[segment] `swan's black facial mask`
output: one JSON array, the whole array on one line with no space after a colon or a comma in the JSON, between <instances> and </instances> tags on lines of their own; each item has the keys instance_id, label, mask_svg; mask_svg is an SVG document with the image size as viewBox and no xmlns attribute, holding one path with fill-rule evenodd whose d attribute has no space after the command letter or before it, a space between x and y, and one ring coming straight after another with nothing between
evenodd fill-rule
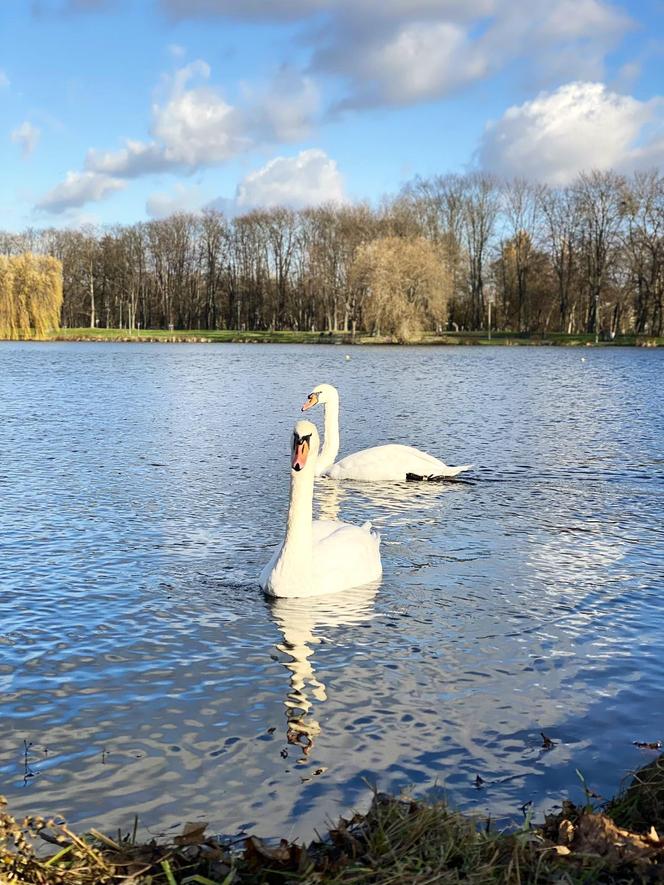
<instances>
[{"instance_id":1,"label":"swan's black facial mask","mask_svg":"<svg viewBox=\"0 0 664 885\"><path fill-rule=\"evenodd\" d=\"M292 469L298 472L305 466L310 448L311 433L301 437L294 433L293 438L293 451L291 465Z\"/></svg>"},{"instance_id":2,"label":"swan's black facial mask","mask_svg":"<svg viewBox=\"0 0 664 885\"><path fill-rule=\"evenodd\" d=\"M306 411L316 405L319 401L319 394L315 392L311 392L306 401L301 408L302 412Z\"/></svg>"}]
</instances>

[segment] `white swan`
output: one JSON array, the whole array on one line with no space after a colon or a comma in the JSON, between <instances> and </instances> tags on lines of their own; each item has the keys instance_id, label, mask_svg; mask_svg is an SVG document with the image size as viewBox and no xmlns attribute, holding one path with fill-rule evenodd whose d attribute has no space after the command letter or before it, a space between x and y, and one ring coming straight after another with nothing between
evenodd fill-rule
<instances>
[{"instance_id":1,"label":"white swan","mask_svg":"<svg viewBox=\"0 0 664 885\"><path fill-rule=\"evenodd\" d=\"M316 476L327 475L335 479L369 481L406 481L409 475L414 479L437 480L444 477L453 477L470 468L472 464L455 467L448 466L438 459L411 446L399 444L388 444L369 448L347 456L335 463L339 448L339 393L333 385L320 384L315 387L302 407L303 412L320 403L324 405L324 416L325 434L323 447L317 463Z\"/></svg>"},{"instance_id":2,"label":"white swan","mask_svg":"<svg viewBox=\"0 0 664 885\"><path fill-rule=\"evenodd\" d=\"M333 593L375 582L381 577L382 569L379 549L380 538L367 522L361 527L330 520L312 520L314 478L319 447L319 437L315 425L308 421L298 421L294 427L292 447L290 499L285 539L260 575L260 587L269 595L275 597L305 597Z\"/></svg>"}]
</instances>

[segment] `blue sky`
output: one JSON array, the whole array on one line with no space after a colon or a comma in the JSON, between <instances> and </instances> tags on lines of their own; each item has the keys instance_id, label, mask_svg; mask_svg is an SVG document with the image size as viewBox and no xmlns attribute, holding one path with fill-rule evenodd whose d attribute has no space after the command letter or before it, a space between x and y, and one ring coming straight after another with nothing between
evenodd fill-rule
<instances>
[{"instance_id":1,"label":"blue sky","mask_svg":"<svg viewBox=\"0 0 664 885\"><path fill-rule=\"evenodd\" d=\"M376 199L399 188L409 177L482 168L504 175L525 175L555 184L566 184L580 169L612 167L624 171L661 165L664 155L664 0L616 3L589 0L133 0L4 0L0 9L0 227L126 223L213 204L232 212L280 202L297 207L326 200Z\"/></svg>"}]
</instances>

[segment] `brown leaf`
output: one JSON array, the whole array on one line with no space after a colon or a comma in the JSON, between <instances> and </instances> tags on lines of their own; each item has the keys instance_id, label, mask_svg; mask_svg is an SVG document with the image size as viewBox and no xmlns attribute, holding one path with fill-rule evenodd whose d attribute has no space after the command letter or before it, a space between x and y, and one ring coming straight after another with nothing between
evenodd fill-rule
<instances>
[{"instance_id":1,"label":"brown leaf","mask_svg":"<svg viewBox=\"0 0 664 885\"><path fill-rule=\"evenodd\" d=\"M208 824L207 822L187 822L184 826L182 834L174 838L175 843L181 846L188 845L197 845L205 840L204 834Z\"/></svg>"},{"instance_id":2,"label":"brown leaf","mask_svg":"<svg viewBox=\"0 0 664 885\"><path fill-rule=\"evenodd\" d=\"M299 868L305 850L300 846L282 839L278 846L272 846L267 844L257 836L250 836L245 841L245 859L255 866L262 866L267 863L294 870Z\"/></svg>"},{"instance_id":3,"label":"brown leaf","mask_svg":"<svg viewBox=\"0 0 664 885\"><path fill-rule=\"evenodd\" d=\"M592 813L583 815L577 824L573 848L579 852L595 854L608 858L611 862L634 861L642 860L648 862L650 858L659 851L647 837L619 827L612 821L604 815Z\"/></svg>"},{"instance_id":4,"label":"brown leaf","mask_svg":"<svg viewBox=\"0 0 664 885\"><path fill-rule=\"evenodd\" d=\"M568 844L572 842L574 837L575 828L571 821L564 819L559 823L558 836L558 841L562 844Z\"/></svg>"}]
</instances>

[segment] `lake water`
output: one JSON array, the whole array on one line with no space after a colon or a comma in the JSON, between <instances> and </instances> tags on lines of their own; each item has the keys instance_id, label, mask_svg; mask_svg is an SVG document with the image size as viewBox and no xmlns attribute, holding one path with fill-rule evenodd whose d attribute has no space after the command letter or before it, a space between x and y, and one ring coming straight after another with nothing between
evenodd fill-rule
<instances>
[{"instance_id":1,"label":"lake water","mask_svg":"<svg viewBox=\"0 0 664 885\"><path fill-rule=\"evenodd\" d=\"M662 508L664 489L664 353L639 349L459 348L351 348L293 346L53 344L0 344L0 788L14 812L58 812L79 826L130 826L134 812L149 832L164 833L188 820L207 819L213 832L307 837L340 814L367 807L372 783L384 790L446 796L458 807L517 821L526 802L539 814L569 793L582 797L577 768L595 792L608 798L626 773L653 758L631 742L664 739L664 534ZM341 391L342 454L385 441L411 442L453 464L474 462L469 484L381 486L321 482L315 495L318 510L355 523L370 518L382 533L382 585L338 598L268 603L257 587L257 576L282 536L287 505L291 427L308 392L320 381L334 382ZM556 743L543 750L542 731Z\"/></svg>"}]
</instances>

